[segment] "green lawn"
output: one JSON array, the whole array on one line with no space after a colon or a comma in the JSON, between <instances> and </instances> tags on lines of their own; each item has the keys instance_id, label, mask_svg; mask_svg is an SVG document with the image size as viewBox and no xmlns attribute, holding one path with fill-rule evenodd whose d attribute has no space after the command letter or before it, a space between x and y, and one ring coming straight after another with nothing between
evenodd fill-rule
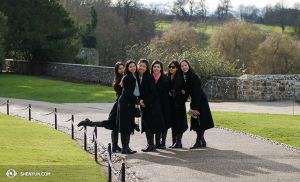
<instances>
[{"instance_id":1,"label":"green lawn","mask_svg":"<svg viewBox=\"0 0 300 182\"><path fill-rule=\"evenodd\" d=\"M0 74L0 97L14 98L21 99L25 99L39 101L44 101L54 103L101 103L114 102L116 98L115 93L112 87L105 86L93 85L78 84L65 82L39 78L32 76L28 76L8 74Z\"/></svg>"},{"instance_id":2,"label":"green lawn","mask_svg":"<svg viewBox=\"0 0 300 182\"><path fill-rule=\"evenodd\" d=\"M157 31L164 31L168 30L171 26L171 21L157 21L155 22L156 30Z\"/></svg>"},{"instance_id":3,"label":"green lawn","mask_svg":"<svg viewBox=\"0 0 300 182\"><path fill-rule=\"evenodd\" d=\"M220 112L214 111L216 112L212 112L213 118L216 126L249 133L273 140L278 142L287 144L295 147L300 148L300 115L289 115L273 114L251 113L227 112Z\"/></svg>"},{"instance_id":4,"label":"green lawn","mask_svg":"<svg viewBox=\"0 0 300 182\"><path fill-rule=\"evenodd\" d=\"M79 148L75 142L68 136L61 132L47 126L6 115L0 113L0 159L0 181L9 181L13 180L6 176L6 172L10 169L14 169L18 173L14 180L25 181L107 181L102 171L98 165L90 155ZM48 174L45 176L21 176L26 172L33 172L43 174Z\"/></svg>"},{"instance_id":5,"label":"green lawn","mask_svg":"<svg viewBox=\"0 0 300 182\"><path fill-rule=\"evenodd\" d=\"M272 26L268 25L260 24L260 27L268 31L276 33L282 34L282 28L279 26ZM283 33L288 34L289 34L294 32L293 28L289 26L286 26L285 28L285 32Z\"/></svg>"}]
</instances>

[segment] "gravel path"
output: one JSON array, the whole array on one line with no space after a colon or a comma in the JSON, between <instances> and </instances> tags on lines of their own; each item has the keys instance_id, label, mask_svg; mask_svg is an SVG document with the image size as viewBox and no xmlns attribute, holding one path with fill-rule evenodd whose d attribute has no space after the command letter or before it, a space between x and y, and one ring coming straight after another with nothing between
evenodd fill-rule
<instances>
[{"instance_id":1,"label":"gravel path","mask_svg":"<svg viewBox=\"0 0 300 182\"><path fill-rule=\"evenodd\" d=\"M282 144L267 140L261 137L221 128L214 128L206 131L205 135L208 145L205 149L189 150L189 147L193 144L196 137L195 132L188 131L183 134L183 149L175 149L157 150L153 152L144 153L140 151L146 144L146 140L145 135L137 132L131 136L130 147L139 153L132 155L117 154L126 161L128 177L132 181L300 181L300 153L299 149ZM56 107L58 112L58 122L59 128L68 134L71 123L66 121L73 115L76 124L87 117L93 121L106 119L113 103L97 104L57 104L33 101L14 99L9 99L10 103L10 114L28 119L28 109L21 111L31 103L32 109L32 118L42 121L53 127L54 121L54 115L52 114L45 116L40 114L46 114L52 112ZM210 105L212 111L226 111L268 113L287 114L300 114L300 106L292 101L279 101L275 102L225 102L219 103L211 102ZM110 137L110 131L102 128L98 128L98 142L106 146L111 142ZM6 113L6 105L0 106L0 113ZM167 143L171 143L171 134L169 130L167 138ZM74 136L80 139L83 135L82 130ZM0 98L0 105L6 102L7 98ZM92 128L88 128L88 135L92 138ZM119 169L119 162L114 164Z\"/></svg>"}]
</instances>

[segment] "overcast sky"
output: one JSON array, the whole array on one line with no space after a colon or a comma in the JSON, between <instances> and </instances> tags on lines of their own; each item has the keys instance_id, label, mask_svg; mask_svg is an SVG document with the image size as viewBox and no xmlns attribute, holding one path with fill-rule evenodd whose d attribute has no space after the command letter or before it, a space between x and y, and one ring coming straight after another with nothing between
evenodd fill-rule
<instances>
[{"instance_id":1,"label":"overcast sky","mask_svg":"<svg viewBox=\"0 0 300 182\"><path fill-rule=\"evenodd\" d=\"M235 10L239 5L241 5L242 4L246 6L250 5L254 5L261 8L266 6L267 5L272 5L272 6L279 2L281 2L281 0L250 0L246 1L242 0L231 0L231 3ZM171 5L174 1L175 0L140 0L140 2L146 5L155 3L158 4L163 3L168 3L168 1ZM206 0L206 1L208 5L208 10L211 11L212 9L215 10L220 0ZM288 7L292 7L296 2L300 3L300 0L285 0L284 2L286 3Z\"/></svg>"}]
</instances>

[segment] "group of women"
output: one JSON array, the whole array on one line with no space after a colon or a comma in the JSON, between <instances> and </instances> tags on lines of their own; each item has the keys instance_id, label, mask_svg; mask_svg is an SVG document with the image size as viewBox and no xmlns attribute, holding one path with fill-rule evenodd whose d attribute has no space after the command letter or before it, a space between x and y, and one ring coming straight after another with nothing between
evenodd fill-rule
<instances>
[{"instance_id":1,"label":"group of women","mask_svg":"<svg viewBox=\"0 0 300 182\"><path fill-rule=\"evenodd\" d=\"M115 73L113 85L117 98L107 120L100 122L93 122L88 119L79 123L78 125L95 126L104 127L111 130L112 148L113 152L121 151L124 154L132 154L137 152L129 148L130 136L135 130L139 131L139 125L135 124L135 117L140 114L135 111L140 108L142 128L142 134L144 131L147 139L147 146L141 151L146 152L158 149L166 149L166 138L168 129L172 128L172 142L169 148L182 148L182 137L184 132L188 129L186 109L185 104L190 97L190 108L192 113L190 129L196 131L197 135L196 142L190 149L195 149L207 146L204 137L205 130L215 127L213 121L208 103L207 97L201 87L201 81L197 73L190 65L188 61L184 60L180 61L173 60L169 63L167 72L164 74L162 61L157 60L153 61L150 67L148 60L140 59L137 64L132 60L127 61L125 65L118 61L115 66ZM118 133L121 133L121 138L122 148L118 147Z\"/></svg>"}]
</instances>

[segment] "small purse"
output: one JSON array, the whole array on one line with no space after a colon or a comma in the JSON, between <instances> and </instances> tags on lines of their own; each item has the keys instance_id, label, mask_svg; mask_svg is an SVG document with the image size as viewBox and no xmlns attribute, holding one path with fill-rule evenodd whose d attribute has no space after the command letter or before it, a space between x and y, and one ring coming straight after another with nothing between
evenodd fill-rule
<instances>
[{"instance_id":1,"label":"small purse","mask_svg":"<svg viewBox=\"0 0 300 182\"><path fill-rule=\"evenodd\" d=\"M137 118L141 117L140 111L141 112L139 107L136 103L134 111L134 116Z\"/></svg>"}]
</instances>

